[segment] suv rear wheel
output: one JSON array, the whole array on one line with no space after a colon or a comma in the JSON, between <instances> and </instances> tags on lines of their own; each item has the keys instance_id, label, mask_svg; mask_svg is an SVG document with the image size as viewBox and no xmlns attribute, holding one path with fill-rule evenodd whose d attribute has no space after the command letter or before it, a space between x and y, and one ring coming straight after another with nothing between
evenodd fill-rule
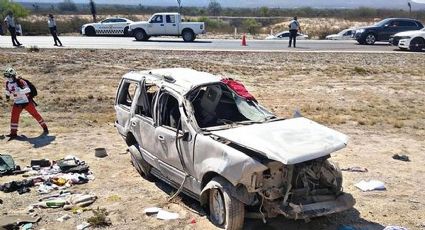
<instances>
[{"instance_id":1,"label":"suv rear wheel","mask_svg":"<svg viewBox=\"0 0 425 230\"><path fill-rule=\"evenodd\" d=\"M245 212L245 208L243 203L232 196L229 190L228 191L228 186L233 186L222 178L216 177L209 183L214 183L214 187L209 191L209 209L210 213L209 217L212 223L218 227L230 230L242 229L244 221Z\"/></svg>"},{"instance_id":2,"label":"suv rear wheel","mask_svg":"<svg viewBox=\"0 0 425 230\"><path fill-rule=\"evenodd\" d=\"M376 38L374 34L370 33L366 35L365 42L367 45L372 45L376 42Z\"/></svg>"}]
</instances>

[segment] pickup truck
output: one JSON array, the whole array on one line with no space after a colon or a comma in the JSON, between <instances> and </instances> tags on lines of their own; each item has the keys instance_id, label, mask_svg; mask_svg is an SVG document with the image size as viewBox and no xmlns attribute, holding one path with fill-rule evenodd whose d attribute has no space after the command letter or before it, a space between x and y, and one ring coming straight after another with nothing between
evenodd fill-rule
<instances>
[{"instance_id":1,"label":"pickup truck","mask_svg":"<svg viewBox=\"0 0 425 230\"><path fill-rule=\"evenodd\" d=\"M191 42L195 40L197 35L206 33L205 26L204 22L182 22L181 15L178 13L156 13L147 21L136 22L129 24L129 33L134 36L137 41L146 41L152 36L181 36L185 42Z\"/></svg>"}]
</instances>

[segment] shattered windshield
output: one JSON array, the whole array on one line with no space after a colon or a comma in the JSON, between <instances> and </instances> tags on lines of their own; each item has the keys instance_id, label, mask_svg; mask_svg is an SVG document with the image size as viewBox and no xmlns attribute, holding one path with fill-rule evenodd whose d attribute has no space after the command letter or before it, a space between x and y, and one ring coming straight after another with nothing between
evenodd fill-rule
<instances>
[{"instance_id":1,"label":"shattered windshield","mask_svg":"<svg viewBox=\"0 0 425 230\"><path fill-rule=\"evenodd\" d=\"M218 83L211 85L199 88L189 95L189 99L192 103L196 120L200 128L205 128L224 125L247 124L267 121L268 119L275 118L275 116L261 106L252 98L247 98L240 95L224 83Z\"/></svg>"}]
</instances>

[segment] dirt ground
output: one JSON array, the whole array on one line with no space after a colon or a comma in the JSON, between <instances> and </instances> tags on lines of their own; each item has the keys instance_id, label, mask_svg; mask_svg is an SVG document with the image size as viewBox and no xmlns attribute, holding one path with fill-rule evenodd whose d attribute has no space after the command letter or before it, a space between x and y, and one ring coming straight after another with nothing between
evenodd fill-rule
<instances>
[{"instance_id":1,"label":"dirt ground","mask_svg":"<svg viewBox=\"0 0 425 230\"><path fill-rule=\"evenodd\" d=\"M345 191L353 194L358 202L353 209L342 213L315 219L308 223L280 218L270 220L265 224L258 220L246 220L245 229L337 229L343 226L352 226L358 229L381 229L389 225L398 225L413 229L425 229L425 186L422 182L425 175L425 80L423 55L405 53L391 54L281 53L250 53L102 50L42 50L34 53L24 49L0 49L0 68L10 65L15 67L20 75L31 80L38 87L37 107L48 123L51 133L46 137L39 137L42 130L25 111L21 117L20 134L26 136L19 140L10 141L0 140L0 153L10 153L20 166L29 165L31 159L46 158L56 160L70 154L77 156L88 163L96 179L87 184L74 186L72 190L80 192L91 192L100 197L90 208L106 208L113 224L107 229L214 229L197 202L182 195L173 203L167 203L167 197L175 190L161 182L149 182L140 177L132 166L123 141L113 126L114 116L113 104L117 85L121 76L131 70L141 70L166 67L188 67L242 80L261 103L279 116L290 117L297 108L305 116L347 134L351 138L348 147L333 155L333 159L342 168L357 166L368 168L366 173L343 172ZM36 229L73 229L93 214L89 211L76 215L59 209L36 210L41 219ZM26 212L27 207L38 200L39 196L34 187L30 193L19 195L15 193L0 193L0 215ZM161 221L143 214L143 209L152 206L163 207L179 213L181 218L173 221ZM386 184L387 191L362 192L353 186L356 182L371 179L381 180ZM0 95L0 135L9 133L10 104ZM94 157L94 150L97 146L106 148L109 156L102 159ZM392 159L393 154L407 154L412 162L405 162ZM73 217L61 224L54 219L68 213ZM20 176L8 176L0 178L1 183L23 178Z\"/></svg>"}]
</instances>

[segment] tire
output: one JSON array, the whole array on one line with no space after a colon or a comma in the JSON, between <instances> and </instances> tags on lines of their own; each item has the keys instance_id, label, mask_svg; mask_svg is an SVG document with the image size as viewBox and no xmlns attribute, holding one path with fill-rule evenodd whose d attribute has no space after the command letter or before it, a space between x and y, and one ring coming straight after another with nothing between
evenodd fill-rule
<instances>
[{"instance_id":1,"label":"tire","mask_svg":"<svg viewBox=\"0 0 425 230\"><path fill-rule=\"evenodd\" d=\"M425 40L421 38L414 38L410 43L409 47L411 51L415 52L419 52L423 50L424 47L425 49Z\"/></svg>"},{"instance_id":2,"label":"tire","mask_svg":"<svg viewBox=\"0 0 425 230\"><path fill-rule=\"evenodd\" d=\"M374 34L370 33L366 35L365 39L365 43L368 45L373 45L376 41L376 36Z\"/></svg>"},{"instance_id":3,"label":"tire","mask_svg":"<svg viewBox=\"0 0 425 230\"><path fill-rule=\"evenodd\" d=\"M213 188L209 190L209 218L212 223L218 227L223 228L229 230L235 230L242 229L244 222L245 211L245 207L243 203L232 196L229 190L228 191L228 186L233 186L222 178L216 177L211 181L218 184Z\"/></svg>"},{"instance_id":4,"label":"tire","mask_svg":"<svg viewBox=\"0 0 425 230\"><path fill-rule=\"evenodd\" d=\"M94 27L90 26L86 28L85 27L85 32L86 36L95 36L96 34Z\"/></svg>"},{"instance_id":5,"label":"tire","mask_svg":"<svg viewBox=\"0 0 425 230\"><path fill-rule=\"evenodd\" d=\"M193 42L195 40L196 36L193 31L189 29L185 29L184 31L183 29L182 36L184 41L187 42Z\"/></svg>"},{"instance_id":6,"label":"tire","mask_svg":"<svg viewBox=\"0 0 425 230\"><path fill-rule=\"evenodd\" d=\"M144 160L142 156L138 146L137 145L133 145L129 147L129 149L131 156L131 161L133 165L136 169L139 174L144 178L149 181L153 181L154 180L154 176L151 174L151 170L152 166L147 162Z\"/></svg>"},{"instance_id":7,"label":"tire","mask_svg":"<svg viewBox=\"0 0 425 230\"><path fill-rule=\"evenodd\" d=\"M128 33L129 27L125 27L124 30L124 35L125 37L129 37L129 31Z\"/></svg>"},{"instance_id":8,"label":"tire","mask_svg":"<svg viewBox=\"0 0 425 230\"><path fill-rule=\"evenodd\" d=\"M149 38L144 30L139 30L141 29L137 30L136 31L134 34L135 39L138 41L147 41Z\"/></svg>"}]
</instances>

